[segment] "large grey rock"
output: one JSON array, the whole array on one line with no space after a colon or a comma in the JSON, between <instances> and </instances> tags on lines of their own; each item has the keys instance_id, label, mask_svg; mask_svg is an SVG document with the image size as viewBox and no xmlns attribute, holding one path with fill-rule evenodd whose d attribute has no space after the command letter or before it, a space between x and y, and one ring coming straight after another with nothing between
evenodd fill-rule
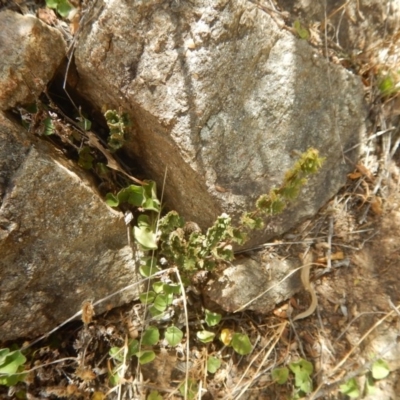
<instances>
[{"instance_id":1,"label":"large grey rock","mask_svg":"<svg viewBox=\"0 0 400 400\"><path fill-rule=\"evenodd\" d=\"M122 214L110 209L92 188L92 183L82 171L47 143L32 138L0 114L0 147L2 200L0 210L0 340L9 340L24 336L36 336L47 332L79 310L84 299L98 300L137 281L135 255L128 244L127 231ZM103 309L121 304L135 297L137 291L133 290L114 297L102 305Z\"/></svg>"},{"instance_id":2,"label":"large grey rock","mask_svg":"<svg viewBox=\"0 0 400 400\"><path fill-rule=\"evenodd\" d=\"M6 10L0 12L0 51L1 55L0 64L0 110L6 110L21 104L32 103L43 90L54 74L66 54L66 44L60 32L48 26L33 16L29 15L23 16L15 12Z\"/></svg>"},{"instance_id":3,"label":"large grey rock","mask_svg":"<svg viewBox=\"0 0 400 400\"><path fill-rule=\"evenodd\" d=\"M355 158L355 152L342 153L359 141L364 132L366 115L363 100L363 90L359 78L320 57L307 43L294 37L285 30L280 30L270 16L247 1L221 1L164 2L156 1L119 2L98 0L93 13L94 19L83 28L75 54L80 78L79 90L97 106L120 107L131 115L134 125L128 136L126 151L134 158L138 157L150 176L161 184L164 174L168 170L165 192L168 205L205 229L223 211L235 217L252 207L256 198L281 182L285 173L294 163L293 151L303 152L310 146L316 147L326 159L324 167L303 191L297 203L278 219L271 222L266 230L253 236L247 246L259 243L290 228L304 218L314 214L343 184Z\"/></svg>"}]
</instances>

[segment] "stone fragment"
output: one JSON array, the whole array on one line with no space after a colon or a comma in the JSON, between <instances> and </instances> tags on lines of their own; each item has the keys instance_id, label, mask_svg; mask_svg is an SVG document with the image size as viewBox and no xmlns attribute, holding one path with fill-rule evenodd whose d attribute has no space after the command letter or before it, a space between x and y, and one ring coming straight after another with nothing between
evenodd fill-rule
<instances>
[{"instance_id":1,"label":"stone fragment","mask_svg":"<svg viewBox=\"0 0 400 400\"><path fill-rule=\"evenodd\" d=\"M44 89L65 57L66 53L66 44L60 32L48 26L32 15L22 15L12 11L0 11L0 50L1 54L0 69L0 109L5 110L18 106L34 102L36 98Z\"/></svg>"},{"instance_id":2,"label":"stone fragment","mask_svg":"<svg viewBox=\"0 0 400 400\"><path fill-rule=\"evenodd\" d=\"M221 275L208 283L203 293L206 305L211 308L215 305L217 305L227 312L234 312L246 310L251 310L261 314L267 314L276 308L276 305L288 299L303 288L300 278L300 272L295 270L301 266L300 261L291 259L284 260L276 258L272 259L267 262L250 258L243 258L235 261L223 271Z\"/></svg>"}]
</instances>

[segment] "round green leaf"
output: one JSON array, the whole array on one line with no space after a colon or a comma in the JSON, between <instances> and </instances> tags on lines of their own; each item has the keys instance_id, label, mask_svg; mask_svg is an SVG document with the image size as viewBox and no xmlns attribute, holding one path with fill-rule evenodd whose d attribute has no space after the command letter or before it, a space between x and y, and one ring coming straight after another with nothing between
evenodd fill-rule
<instances>
[{"instance_id":1,"label":"round green leaf","mask_svg":"<svg viewBox=\"0 0 400 400\"><path fill-rule=\"evenodd\" d=\"M215 337L215 335L213 332L209 332L209 331L204 330L202 331L198 331L197 334L196 334L199 340L204 343L209 343L213 341Z\"/></svg>"},{"instance_id":2,"label":"round green leaf","mask_svg":"<svg viewBox=\"0 0 400 400\"><path fill-rule=\"evenodd\" d=\"M211 312L211 311L206 309L205 312L205 321L207 324L207 325L211 327L217 325L220 321L222 317L222 315L217 313Z\"/></svg>"},{"instance_id":3,"label":"round green leaf","mask_svg":"<svg viewBox=\"0 0 400 400\"><path fill-rule=\"evenodd\" d=\"M139 362L142 365L152 362L155 358L156 357L154 351L150 351L146 350L147 351L142 351L137 354Z\"/></svg>"},{"instance_id":4,"label":"round green leaf","mask_svg":"<svg viewBox=\"0 0 400 400\"><path fill-rule=\"evenodd\" d=\"M46 0L46 3L47 7L52 8L56 8L58 4L58 0Z\"/></svg>"},{"instance_id":5,"label":"round green leaf","mask_svg":"<svg viewBox=\"0 0 400 400\"><path fill-rule=\"evenodd\" d=\"M144 304L148 304L153 303L156 297L156 293L152 292L154 291L148 291L150 292L141 293L139 296L140 301Z\"/></svg>"},{"instance_id":6,"label":"round green leaf","mask_svg":"<svg viewBox=\"0 0 400 400\"><path fill-rule=\"evenodd\" d=\"M279 384L284 384L287 382L289 374L289 371L287 367L280 367L282 368L277 368L273 369L271 375L273 380Z\"/></svg>"},{"instance_id":7,"label":"round green leaf","mask_svg":"<svg viewBox=\"0 0 400 400\"><path fill-rule=\"evenodd\" d=\"M167 328L165 334L165 338L170 346L175 346L180 343L183 337L183 332L178 328L174 326L172 326Z\"/></svg>"},{"instance_id":8,"label":"round green leaf","mask_svg":"<svg viewBox=\"0 0 400 400\"><path fill-rule=\"evenodd\" d=\"M207 371L210 373L214 373L219 369L221 365L221 361L220 359L213 356L210 356L207 361Z\"/></svg>"},{"instance_id":9,"label":"round green leaf","mask_svg":"<svg viewBox=\"0 0 400 400\"><path fill-rule=\"evenodd\" d=\"M143 334L142 339L142 344L148 346L152 346L158 343L160 335L157 327L152 326L147 328Z\"/></svg>"},{"instance_id":10,"label":"round green leaf","mask_svg":"<svg viewBox=\"0 0 400 400\"><path fill-rule=\"evenodd\" d=\"M67 17L69 13L73 8L70 3L66 0L58 0L58 4L57 9L58 13L63 17Z\"/></svg>"},{"instance_id":11,"label":"round green leaf","mask_svg":"<svg viewBox=\"0 0 400 400\"><path fill-rule=\"evenodd\" d=\"M124 357L123 354L123 349L119 347L112 347L109 351L109 355L116 360L120 362L122 362Z\"/></svg>"},{"instance_id":12,"label":"round green leaf","mask_svg":"<svg viewBox=\"0 0 400 400\"><path fill-rule=\"evenodd\" d=\"M118 198L111 193L107 193L106 196L105 200L107 205L109 205L111 207L118 207L119 203L119 202Z\"/></svg>"},{"instance_id":13,"label":"round green leaf","mask_svg":"<svg viewBox=\"0 0 400 400\"><path fill-rule=\"evenodd\" d=\"M340 391L351 398L358 398L360 394L356 381L353 377L352 379L341 385L340 386Z\"/></svg>"},{"instance_id":14,"label":"round green leaf","mask_svg":"<svg viewBox=\"0 0 400 400\"><path fill-rule=\"evenodd\" d=\"M163 282L158 281L158 282L153 283L153 286L152 284L155 293L158 293L156 294L163 292L164 288L164 286Z\"/></svg>"},{"instance_id":15,"label":"round green leaf","mask_svg":"<svg viewBox=\"0 0 400 400\"><path fill-rule=\"evenodd\" d=\"M186 381L182 383L179 387L179 391L183 397L187 394L187 399L190 400L194 400L198 398L198 388L199 390L198 384L195 380L191 379L188 379L187 384Z\"/></svg>"},{"instance_id":16,"label":"round green leaf","mask_svg":"<svg viewBox=\"0 0 400 400\"><path fill-rule=\"evenodd\" d=\"M156 234L149 227L143 226L139 227L135 226L133 229L133 233L136 240L145 250L153 250L157 249L157 245Z\"/></svg>"},{"instance_id":17,"label":"round green leaf","mask_svg":"<svg viewBox=\"0 0 400 400\"><path fill-rule=\"evenodd\" d=\"M161 311L154 307L154 305L151 305L148 310L149 310L150 313L154 318L162 316L163 312L164 311Z\"/></svg>"},{"instance_id":18,"label":"round green leaf","mask_svg":"<svg viewBox=\"0 0 400 400\"><path fill-rule=\"evenodd\" d=\"M128 341L128 355L127 355L129 358L138 353L139 351L139 344L138 340L132 339Z\"/></svg>"},{"instance_id":19,"label":"round green leaf","mask_svg":"<svg viewBox=\"0 0 400 400\"><path fill-rule=\"evenodd\" d=\"M0 373L10 375L15 373L19 370L17 369L26 362L26 357L22 354L20 350L16 350L11 352L6 353L4 359L2 356L2 361L0 365Z\"/></svg>"},{"instance_id":20,"label":"round green leaf","mask_svg":"<svg viewBox=\"0 0 400 400\"><path fill-rule=\"evenodd\" d=\"M373 363L372 368L372 374L373 378L378 380L386 378L389 375L390 371L388 365L385 361L380 359Z\"/></svg>"},{"instance_id":21,"label":"round green leaf","mask_svg":"<svg viewBox=\"0 0 400 400\"><path fill-rule=\"evenodd\" d=\"M140 266L139 269L140 272L142 276L146 277L150 277L151 276L155 273L160 271L161 269L157 266L156 261L154 258L148 258L145 264Z\"/></svg>"},{"instance_id":22,"label":"round green leaf","mask_svg":"<svg viewBox=\"0 0 400 400\"><path fill-rule=\"evenodd\" d=\"M178 284L164 284L164 292L167 294L180 294L181 292L181 286Z\"/></svg>"},{"instance_id":23,"label":"round green leaf","mask_svg":"<svg viewBox=\"0 0 400 400\"><path fill-rule=\"evenodd\" d=\"M161 312L165 311L167 307L168 303L168 299L166 295L162 294L159 294L155 299L153 304L155 308Z\"/></svg>"},{"instance_id":24,"label":"round green leaf","mask_svg":"<svg viewBox=\"0 0 400 400\"><path fill-rule=\"evenodd\" d=\"M234 333L232 339L231 345L236 352L241 355L245 355L249 354L252 350L252 346L248 336L245 334L238 333Z\"/></svg>"}]
</instances>

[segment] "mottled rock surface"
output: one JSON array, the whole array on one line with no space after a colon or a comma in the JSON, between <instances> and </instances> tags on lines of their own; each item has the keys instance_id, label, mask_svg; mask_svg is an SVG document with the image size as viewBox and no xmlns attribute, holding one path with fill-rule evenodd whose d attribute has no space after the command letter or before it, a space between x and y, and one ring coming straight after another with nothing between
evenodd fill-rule
<instances>
[{"instance_id":1,"label":"mottled rock surface","mask_svg":"<svg viewBox=\"0 0 400 400\"><path fill-rule=\"evenodd\" d=\"M21 15L15 12L6 10L0 12L0 50L1 54L0 65L0 110L6 110L18 105L32 103L44 89L56 71L66 54L66 44L60 32L48 26L32 15Z\"/></svg>"},{"instance_id":2,"label":"mottled rock surface","mask_svg":"<svg viewBox=\"0 0 400 400\"><path fill-rule=\"evenodd\" d=\"M259 259L243 258L235 261L228 267L217 277L207 283L204 293L206 304L210 307L217 305L227 312L235 312L243 310L251 310L261 314L265 314L269 313L276 308L276 305L286 300L303 288L300 278L300 272L298 269L301 265L300 260L274 258L267 261L262 261Z\"/></svg>"},{"instance_id":3,"label":"mottled rock surface","mask_svg":"<svg viewBox=\"0 0 400 400\"><path fill-rule=\"evenodd\" d=\"M364 133L366 114L363 101L363 90L359 78L339 66L330 64L306 42L279 28L270 16L249 2L223 0L212 2L201 0L190 2L168 3L157 1L123 3L99 0L92 12L97 17L84 27L76 51L76 63L81 79L78 89L97 106L120 107L128 112L133 122L125 150L134 158L140 157L150 176L160 184L167 168L166 200L169 206L177 210L188 219L198 222L202 228L209 226L222 211L235 217L252 207L256 198L280 183L285 172L294 162L293 152L302 152L313 145L327 158L323 169L303 191L298 202L264 231L253 236L247 246L259 243L292 227L301 220L315 213L342 186L356 156L354 151L345 152L356 144Z\"/></svg>"},{"instance_id":4,"label":"mottled rock surface","mask_svg":"<svg viewBox=\"0 0 400 400\"><path fill-rule=\"evenodd\" d=\"M122 214L110 209L93 189L93 185L83 172L50 145L40 140L29 137L23 129L14 125L0 113L0 143L2 194L0 210L0 336L4 341L24 336L36 336L46 332L80 310L82 301L88 299L98 300L132 283L137 279L135 255L128 244L127 231ZM136 290L115 297L103 304L103 308L121 304L135 297Z\"/></svg>"}]
</instances>

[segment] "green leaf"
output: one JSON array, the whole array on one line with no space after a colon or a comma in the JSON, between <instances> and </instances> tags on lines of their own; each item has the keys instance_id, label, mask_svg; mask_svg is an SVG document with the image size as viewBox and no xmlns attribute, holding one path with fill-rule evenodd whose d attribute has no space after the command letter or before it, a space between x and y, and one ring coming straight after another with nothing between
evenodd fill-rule
<instances>
[{"instance_id":1,"label":"green leaf","mask_svg":"<svg viewBox=\"0 0 400 400\"><path fill-rule=\"evenodd\" d=\"M154 352L155 351L146 350L144 351L142 351L137 354L139 362L142 365L152 362L155 358L156 356Z\"/></svg>"},{"instance_id":2,"label":"green leaf","mask_svg":"<svg viewBox=\"0 0 400 400\"><path fill-rule=\"evenodd\" d=\"M52 119L49 117L48 117L43 121L44 125L44 130L43 134L47 136L53 135L55 132L55 128Z\"/></svg>"},{"instance_id":3,"label":"green leaf","mask_svg":"<svg viewBox=\"0 0 400 400\"><path fill-rule=\"evenodd\" d=\"M78 119L78 126L82 128L83 130L88 131L91 129L91 125L92 125L91 121L87 119L83 116L80 116ZM69 11L68 12L69 14Z\"/></svg>"},{"instance_id":4,"label":"green leaf","mask_svg":"<svg viewBox=\"0 0 400 400\"><path fill-rule=\"evenodd\" d=\"M111 193L107 193L106 195L106 199L105 200L107 205L111 207L117 207L119 206L119 202L118 198Z\"/></svg>"},{"instance_id":5,"label":"green leaf","mask_svg":"<svg viewBox=\"0 0 400 400\"><path fill-rule=\"evenodd\" d=\"M125 357L125 361L130 359L131 357L139 352L139 342L136 340L132 339L128 342L128 346L127 350L126 355L127 356L124 356L125 353L124 347L113 347L109 350L109 354L112 358L121 363L124 362L124 357Z\"/></svg>"},{"instance_id":6,"label":"green leaf","mask_svg":"<svg viewBox=\"0 0 400 400\"><path fill-rule=\"evenodd\" d=\"M128 343L128 352L127 357L129 358L138 353L139 351L139 344L138 340L132 339L130 339Z\"/></svg>"},{"instance_id":7,"label":"green leaf","mask_svg":"<svg viewBox=\"0 0 400 400\"><path fill-rule=\"evenodd\" d=\"M109 174L110 170L109 169L106 165L106 164L98 162L97 164L96 162L96 171L101 177L105 177Z\"/></svg>"},{"instance_id":8,"label":"green leaf","mask_svg":"<svg viewBox=\"0 0 400 400\"><path fill-rule=\"evenodd\" d=\"M271 375L273 380L279 384L284 384L287 382L289 374L289 369L286 367L279 367L281 368L276 368L272 370Z\"/></svg>"},{"instance_id":9,"label":"green leaf","mask_svg":"<svg viewBox=\"0 0 400 400\"><path fill-rule=\"evenodd\" d=\"M161 396L157 390L152 390L148 396L147 396L146 400L163 400L162 396Z\"/></svg>"},{"instance_id":10,"label":"green leaf","mask_svg":"<svg viewBox=\"0 0 400 400\"><path fill-rule=\"evenodd\" d=\"M290 369L295 375L303 371L309 375L311 375L313 372L313 365L309 361L302 359L298 360L298 361L290 363L289 366Z\"/></svg>"},{"instance_id":11,"label":"green leaf","mask_svg":"<svg viewBox=\"0 0 400 400\"><path fill-rule=\"evenodd\" d=\"M372 395L376 393L375 381L371 375L372 374L368 374L367 377L365 387L366 387L366 391L368 395Z\"/></svg>"},{"instance_id":12,"label":"green leaf","mask_svg":"<svg viewBox=\"0 0 400 400\"><path fill-rule=\"evenodd\" d=\"M167 294L181 294L181 286L178 284L164 284L164 292Z\"/></svg>"},{"instance_id":13,"label":"green leaf","mask_svg":"<svg viewBox=\"0 0 400 400\"><path fill-rule=\"evenodd\" d=\"M214 373L219 369L221 365L221 361L220 359L213 356L210 356L207 361L207 371L210 373Z\"/></svg>"},{"instance_id":14,"label":"green leaf","mask_svg":"<svg viewBox=\"0 0 400 400\"><path fill-rule=\"evenodd\" d=\"M116 360L120 362L123 362L124 356L123 348L117 347L112 347L109 351L109 355Z\"/></svg>"},{"instance_id":15,"label":"green leaf","mask_svg":"<svg viewBox=\"0 0 400 400\"><path fill-rule=\"evenodd\" d=\"M175 346L180 343L183 337L183 333L180 329L175 326L171 326L166 329L165 334L165 338L170 346Z\"/></svg>"},{"instance_id":16,"label":"green leaf","mask_svg":"<svg viewBox=\"0 0 400 400\"><path fill-rule=\"evenodd\" d=\"M144 191L143 187L134 185L131 185L124 189L124 195L126 196L126 200L128 203L133 205L137 207L141 207L144 201Z\"/></svg>"},{"instance_id":17,"label":"green leaf","mask_svg":"<svg viewBox=\"0 0 400 400\"><path fill-rule=\"evenodd\" d=\"M157 327L151 326L146 329L142 336L142 344L148 346L152 346L158 343L160 335L159 331Z\"/></svg>"},{"instance_id":18,"label":"green leaf","mask_svg":"<svg viewBox=\"0 0 400 400\"><path fill-rule=\"evenodd\" d=\"M386 378L389 374L390 372L388 364L387 364L384 360L380 359L373 363L371 372L374 379L378 380Z\"/></svg>"},{"instance_id":19,"label":"green leaf","mask_svg":"<svg viewBox=\"0 0 400 400\"><path fill-rule=\"evenodd\" d=\"M232 339L231 345L236 352L241 355L246 355L252 352L252 346L248 336L245 334L238 333L234 333Z\"/></svg>"},{"instance_id":20,"label":"green leaf","mask_svg":"<svg viewBox=\"0 0 400 400\"><path fill-rule=\"evenodd\" d=\"M198 392L199 388L197 383L196 381L192 379L188 379L188 383L184 382L179 386L179 391L183 397L184 395L185 397L185 393L187 393L187 399L189 400L193 400L197 398L198 396Z\"/></svg>"},{"instance_id":21,"label":"green leaf","mask_svg":"<svg viewBox=\"0 0 400 400\"><path fill-rule=\"evenodd\" d=\"M161 312L165 311L168 305L168 299L166 295L162 294L158 294L154 301L154 302L153 306L158 310Z\"/></svg>"},{"instance_id":22,"label":"green leaf","mask_svg":"<svg viewBox=\"0 0 400 400\"><path fill-rule=\"evenodd\" d=\"M57 12L64 18L67 17L70 12L73 8L70 3L66 0L58 0Z\"/></svg>"},{"instance_id":23,"label":"green leaf","mask_svg":"<svg viewBox=\"0 0 400 400\"><path fill-rule=\"evenodd\" d=\"M158 282L153 283L153 286L152 284L154 291L154 292L158 294L163 292L164 288L164 286L163 282L158 281Z\"/></svg>"},{"instance_id":24,"label":"green leaf","mask_svg":"<svg viewBox=\"0 0 400 400\"><path fill-rule=\"evenodd\" d=\"M360 396L360 392L357 385L355 378L353 378L341 385L340 386L340 391L351 398L357 398Z\"/></svg>"},{"instance_id":25,"label":"green leaf","mask_svg":"<svg viewBox=\"0 0 400 400\"><path fill-rule=\"evenodd\" d=\"M134 237L139 244L146 250L155 250L158 248L157 243L156 235L151 228L150 228L143 226L139 227L135 226L133 229L133 233Z\"/></svg>"},{"instance_id":26,"label":"green leaf","mask_svg":"<svg viewBox=\"0 0 400 400\"><path fill-rule=\"evenodd\" d=\"M391 95L391 94L395 93L396 89L395 81L392 74L388 73L388 74L380 78L379 87L378 85L380 92L381 90L382 95L387 96Z\"/></svg>"},{"instance_id":27,"label":"green leaf","mask_svg":"<svg viewBox=\"0 0 400 400\"><path fill-rule=\"evenodd\" d=\"M46 3L47 7L55 9L56 7L57 9L58 1L60 0L46 0Z\"/></svg>"},{"instance_id":28,"label":"green leaf","mask_svg":"<svg viewBox=\"0 0 400 400\"><path fill-rule=\"evenodd\" d=\"M159 310L155 307L153 306L155 305L151 305L148 310L149 310L149 311L152 316L152 317L156 318L162 316L164 312Z\"/></svg>"},{"instance_id":29,"label":"green leaf","mask_svg":"<svg viewBox=\"0 0 400 400\"><path fill-rule=\"evenodd\" d=\"M146 261L145 262L144 266L143 264L139 267L139 271L143 277L149 277L151 276L155 273L160 271L161 270L157 265L157 261L155 258L149 257L150 258L142 259L142 261Z\"/></svg>"},{"instance_id":30,"label":"green leaf","mask_svg":"<svg viewBox=\"0 0 400 400\"><path fill-rule=\"evenodd\" d=\"M111 372L109 372L109 378L108 376L109 383L111 387L114 387L118 385L120 380L118 374L113 371Z\"/></svg>"},{"instance_id":31,"label":"green leaf","mask_svg":"<svg viewBox=\"0 0 400 400\"><path fill-rule=\"evenodd\" d=\"M7 356L10 352L11 351L7 348L2 348L4 349L0 349L0 367L6 359Z\"/></svg>"},{"instance_id":32,"label":"green leaf","mask_svg":"<svg viewBox=\"0 0 400 400\"><path fill-rule=\"evenodd\" d=\"M209 310L205 309L205 321L207 324L207 325L211 327L217 325L221 321L222 315L218 313L215 313Z\"/></svg>"},{"instance_id":33,"label":"green leaf","mask_svg":"<svg viewBox=\"0 0 400 400\"><path fill-rule=\"evenodd\" d=\"M209 343L213 341L215 337L215 333L204 330L200 331L198 331L197 334L196 334L199 340L204 343Z\"/></svg>"},{"instance_id":34,"label":"green leaf","mask_svg":"<svg viewBox=\"0 0 400 400\"><path fill-rule=\"evenodd\" d=\"M156 293L152 291L148 291L150 292L141 293L139 296L139 298L142 304L149 304L153 303L156 297Z\"/></svg>"},{"instance_id":35,"label":"green leaf","mask_svg":"<svg viewBox=\"0 0 400 400\"><path fill-rule=\"evenodd\" d=\"M26 357L22 354L20 350L16 350L11 352L7 349L1 349L0 358L0 374L5 374L10 375L15 373L18 371L19 367L23 365L26 361Z\"/></svg>"},{"instance_id":36,"label":"green leaf","mask_svg":"<svg viewBox=\"0 0 400 400\"><path fill-rule=\"evenodd\" d=\"M90 147L86 146L84 146L79 152L79 156L78 165L83 168L87 170L90 170L93 166L94 157L92 156Z\"/></svg>"},{"instance_id":37,"label":"green leaf","mask_svg":"<svg viewBox=\"0 0 400 400\"><path fill-rule=\"evenodd\" d=\"M160 211L161 204L157 197L156 188L156 184L154 181L150 181L143 185L143 189L145 201L143 202L142 207L147 210L158 212Z\"/></svg>"},{"instance_id":38,"label":"green leaf","mask_svg":"<svg viewBox=\"0 0 400 400\"><path fill-rule=\"evenodd\" d=\"M304 40L308 40L310 36L310 35L307 29L303 26L299 20L295 20L293 26L296 32L300 38Z\"/></svg>"},{"instance_id":39,"label":"green leaf","mask_svg":"<svg viewBox=\"0 0 400 400\"><path fill-rule=\"evenodd\" d=\"M312 390L312 383L310 375L305 371L303 370L295 374L295 386L299 388L302 391L306 393L310 393Z\"/></svg>"},{"instance_id":40,"label":"green leaf","mask_svg":"<svg viewBox=\"0 0 400 400\"><path fill-rule=\"evenodd\" d=\"M289 366L290 370L295 374L295 386L305 393L310 393L312 390L312 384L311 375L313 372L313 365L309 361L302 359L298 360L298 361L290 363Z\"/></svg>"}]
</instances>

